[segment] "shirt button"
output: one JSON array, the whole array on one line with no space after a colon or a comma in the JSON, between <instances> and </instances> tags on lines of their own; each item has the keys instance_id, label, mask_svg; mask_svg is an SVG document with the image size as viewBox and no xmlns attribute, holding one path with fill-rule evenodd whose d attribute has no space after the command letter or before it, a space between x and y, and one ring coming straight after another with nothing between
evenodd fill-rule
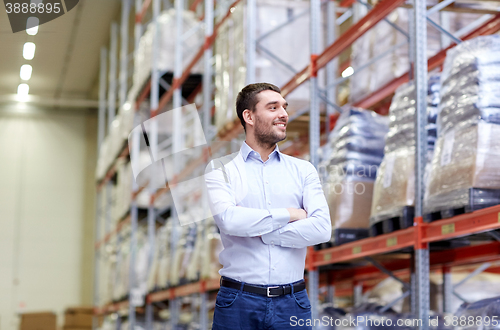
<instances>
[{"instance_id":1,"label":"shirt button","mask_svg":"<svg viewBox=\"0 0 500 330\"><path fill-rule=\"evenodd\" d=\"M271 244L274 244L274 241L271 241Z\"/></svg>"},{"instance_id":2,"label":"shirt button","mask_svg":"<svg viewBox=\"0 0 500 330\"><path fill-rule=\"evenodd\" d=\"M272 202L268 201L268 204L271 205L271 203Z\"/></svg>"},{"instance_id":3,"label":"shirt button","mask_svg":"<svg viewBox=\"0 0 500 330\"><path fill-rule=\"evenodd\" d=\"M264 183L269 184L269 182L267 181Z\"/></svg>"}]
</instances>

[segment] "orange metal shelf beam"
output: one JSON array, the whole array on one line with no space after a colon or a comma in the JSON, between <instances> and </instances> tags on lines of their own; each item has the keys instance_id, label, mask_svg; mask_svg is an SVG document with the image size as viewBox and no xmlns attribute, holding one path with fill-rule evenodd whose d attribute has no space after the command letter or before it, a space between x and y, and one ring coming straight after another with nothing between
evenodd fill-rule
<instances>
[{"instance_id":1,"label":"orange metal shelf beam","mask_svg":"<svg viewBox=\"0 0 500 330\"><path fill-rule=\"evenodd\" d=\"M145 0L142 6L141 10L135 17L136 23L141 23L152 1L150 0Z\"/></svg>"},{"instance_id":2,"label":"orange metal shelf beam","mask_svg":"<svg viewBox=\"0 0 500 330\"><path fill-rule=\"evenodd\" d=\"M430 253L430 261L431 269L440 270L443 265L453 267L496 260L500 260L500 242L493 242L480 245L459 248L443 251ZM199 293L217 290L219 286L220 279L216 278L201 281L167 289L159 292L151 293L147 296L147 302L158 302ZM342 282L363 281L368 281L378 279L387 276L373 266L364 266L345 270L337 270L329 272L330 278L326 281L336 285ZM387 269L394 272L399 276L407 276L409 273L410 263L410 259L400 259L380 263ZM100 308L95 308L93 312L97 315L115 312L123 309L128 306L128 301L118 303L110 304ZM327 252L331 249L316 252L308 255L316 256L322 252ZM342 295L350 295L349 291L345 291ZM499 271L498 267L490 271L496 272ZM383 235L386 240L389 235ZM313 259L312 263L317 264Z\"/></svg>"},{"instance_id":3,"label":"orange metal shelf beam","mask_svg":"<svg viewBox=\"0 0 500 330\"><path fill-rule=\"evenodd\" d=\"M106 305L102 307L95 307L94 310L94 315L98 316L117 312L121 310L128 309L129 304L128 300L127 300L116 303L111 303Z\"/></svg>"},{"instance_id":4,"label":"orange metal shelf beam","mask_svg":"<svg viewBox=\"0 0 500 330\"><path fill-rule=\"evenodd\" d=\"M407 247L415 246L417 243L416 234L418 229L422 231L421 239L423 243L444 240L500 228L500 205L447 219L436 221L429 224L425 223L409 228L382 235L361 240L335 247L323 250L315 251L312 257L314 266L322 266L346 261L373 255L391 252Z\"/></svg>"},{"instance_id":5,"label":"orange metal shelf beam","mask_svg":"<svg viewBox=\"0 0 500 330\"><path fill-rule=\"evenodd\" d=\"M395 251L406 247L410 247L414 245L414 232L415 226L407 229L395 231L395 232L374 237L368 238L334 247L314 252L313 260L314 266L322 266L346 261L373 255Z\"/></svg>"},{"instance_id":6,"label":"orange metal shelf beam","mask_svg":"<svg viewBox=\"0 0 500 330\"><path fill-rule=\"evenodd\" d=\"M353 5L356 1L357 0L342 0L341 2L340 0L339 6L342 7L349 7Z\"/></svg>"},{"instance_id":7,"label":"orange metal shelf beam","mask_svg":"<svg viewBox=\"0 0 500 330\"><path fill-rule=\"evenodd\" d=\"M316 63L316 70L320 69L350 46L351 44L384 18L391 12L404 2L404 0L383 0L374 7L368 14L342 34L335 42L323 51L323 53L319 54ZM283 96L286 96L311 77L311 65L309 65L293 77L281 90Z\"/></svg>"},{"instance_id":8,"label":"orange metal shelf beam","mask_svg":"<svg viewBox=\"0 0 500 330\"><path fill-rule=\"evenodd\" d=\"M375 104L394 93L399 86L409 81L409 72L408 72L388 83L365 98L353 104L353 106L367 109L372 107ZM500 29L500 14L497 14L484 24L460 39L467 40L477 37L477 36L490 35L499 31ZM456 45L454 44L442 50L428 60L428 70L431 71L443 64L445 59L447 50L452 48Z\"/></svg>"},{"instance_id":9,"label":"orange metal shelf beam","mask_svg":"<svg viewBox=\"0 0 500 330\"><path fill-rule=\"evenodd\" d=\"M194 0L190 7L188 8L192 11L196 11L197 6L203 1L201 0Z\"/></svg>"},{"instance_id":10,"label":"orange metal shelf beam","mask_svg":"<svg viewBox=\"0 0 500 330\"><path fill-rule=\"evenodd\" d=\"M147 297L147 302L159 302L171 299L178 297L182 297L187 296L198 293L217 290L219 288L220 278L214 279L209 279L176 287L171 288L161 291L149 294Z\"/></svg>"},{"instance_id":11,"label":"orange metal shelf beam","mask_svg":"<svg viewBox=\"0 0 500 330\"><path fill-rule=\"evenodd\" d=\"M500 259L500 242L492 242L483 244L446 250L445 251L433 252L430 255L430 266L432 270L440 270L444 264L449 267L461 266L492 261ZM345 281L364 281L387 276L378 270L375 266L368 265L349 269L330 271L330 279L332 283L337 283ZM380 262L386 269L399 275L403 275L408 274L411 264L411 258L405 259L398 259L384 262Z\"/></svg>"},{"instance_id":12,"label":"orange metal shelf beam","mask_svg":"<svg viewBox=\"0 0 500 330\"><path fill-rule=\"evenodd\" d=\"M446 219L423 225L423 229L422 242L432 242L467 235L473 233L478 233L500 228L500 205L492 207L470 213L457 216L450 219Z\"/></svg>"}]
</instances>

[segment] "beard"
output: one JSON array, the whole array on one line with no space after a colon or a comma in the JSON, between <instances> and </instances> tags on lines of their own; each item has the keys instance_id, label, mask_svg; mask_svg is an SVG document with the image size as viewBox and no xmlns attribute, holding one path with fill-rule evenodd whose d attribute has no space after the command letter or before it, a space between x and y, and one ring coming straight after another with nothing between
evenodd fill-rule
<instances>
[{"instance_id":1,"label":"beard","mask_svg":"<svg viewBox=\"0 0 500 330\"><path fill-rule=\"evenodd\" d=\"M278 142L283 141L286 137L286 131L283 135L274 131L274 126L272 123L269 128L265 122L256 117L255 124L255 137L257 143L264 147L270 148Z\"/></svg>"}]
</instances>

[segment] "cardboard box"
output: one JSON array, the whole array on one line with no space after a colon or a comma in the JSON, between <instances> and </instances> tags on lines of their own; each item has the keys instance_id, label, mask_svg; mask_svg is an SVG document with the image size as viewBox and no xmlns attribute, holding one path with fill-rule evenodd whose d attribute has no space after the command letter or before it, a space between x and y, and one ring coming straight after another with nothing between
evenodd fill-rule
<instances>
[{"instance_id":1,"label":"cardboard box","mask_svg":"<svg viewBox=\"0 0 500 330\"><path fill-rule=\"evenodd\" d=\"M384 218L400 217L405 206L414 206L415 194L415 147L409 148L401 148L386 154L377 174L377 177L374 189L371 213L372 221L377 222Z\"/></svg>"},{"instance_id":2,"label":"cardboard box","mask_svg":"<svg viewBox=\"0 0 500 330\"><path fill-rule=\"evenodd\" d=\"M334 183L329 186L328 201L333 229L345 228L358 229L365 229L369 228L369 222L373 190L373 182L370 181L344 180L343 181Z\"/></svg>"},{"instance_id":3,"label":"cardboard box","mask_svg":"<svg viewBox=\"0 0 500 330\"><path fill-rule=\"evenodd\" d=\"M51 312L40 312L38 313L27 313L21 314L20 330L56 330L57 324L57 317L55 313Z\"/></svg>"},{"instance_id":4,"label":"cardboard box","mask_svg":"<svg viewBox=\"0 0 500 330\"><path fill-rule=\"evenodd\" d=\"M65 316L64 326L67 327L78 327L91 328L92 326L92 322L93 318L92 314L70 314L66 313Z\"/></svg>"},{"instance_id":5,"label":"cardboard box","mask_svg":"<svg viewBox=\"0 0 500 330\"><path fill-rule=\"evenodd\" d=\"M89 307L74 307L66 309L65 314L64 328L83 328L87 329L92 327L93 315L93 308Z\"/></svg>"}]
</instances>

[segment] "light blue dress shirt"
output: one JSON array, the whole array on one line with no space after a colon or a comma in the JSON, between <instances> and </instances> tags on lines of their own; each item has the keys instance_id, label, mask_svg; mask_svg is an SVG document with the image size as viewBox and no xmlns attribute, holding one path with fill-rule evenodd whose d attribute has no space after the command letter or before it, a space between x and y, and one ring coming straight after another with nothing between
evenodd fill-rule
<instances>
[{"instance_id":1,"label":"light blue dress shirt","mask_svg":"<svg viewBox=\"0 0 500 330\"><path fill-rule=\"evenodd\" d=\"M248 283L265 285L290 283L303 279L305 265L306 247L329 241L331 237L331 224L328 206L315 168L311 163L280 153L277 145L267 161L263 162L259 154L253 150L244 142L239 152L234 154L211 161L207 167L205 178L212 213L221 233L223 249L219 256L219 260L223 267L218 273L225 276ZM286 208L306 209L308 218L289 223L290 215Z\"/></svg>"}]
</instances>

